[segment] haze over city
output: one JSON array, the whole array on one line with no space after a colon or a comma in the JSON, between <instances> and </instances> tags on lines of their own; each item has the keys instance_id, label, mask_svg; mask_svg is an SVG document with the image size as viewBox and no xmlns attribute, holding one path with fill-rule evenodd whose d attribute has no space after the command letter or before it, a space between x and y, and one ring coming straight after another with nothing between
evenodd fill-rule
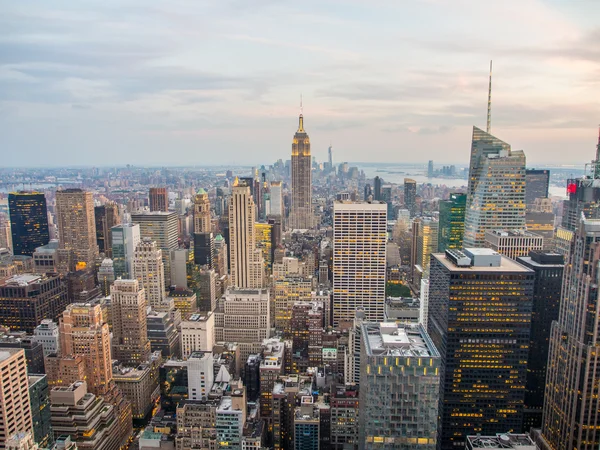
<instances>
[{"instance_id":1,"label":"haze over city","mask_svg":"<svg viewBox=\"0 0 600 450\"><path fill-rule=\"evenodd\" d=\"M255 164L287 157L291 130L295 129L301 94L304 100L305 125L313 144L313 156L323 161L331 141L338 161L421 162L433 159L442 163L468 163L472 125L485 127L489 60L493 58L492 133L527 154L527 165L561 163L581 165L591 157L596 141L599 112L600 36L596 20L600 13L600 3L529 0L496 2L424 0L411 2L389 1L229 1L225 2L187 1L158 2L123 0L103 2L4 2L0 22L4 37L0 43L0 130L4 166L144 164L148 165Z\"/></svg>"}]
</instances>

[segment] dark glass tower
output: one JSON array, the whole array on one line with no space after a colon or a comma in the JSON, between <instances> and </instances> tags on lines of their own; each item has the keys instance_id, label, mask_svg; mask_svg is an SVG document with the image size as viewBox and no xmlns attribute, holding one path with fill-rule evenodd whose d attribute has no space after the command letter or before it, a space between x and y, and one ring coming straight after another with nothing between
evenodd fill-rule
<instances>
[{"instance_id":1,"label":"dark glass tower","mask_svg":"<svg viewBox=\"0 0 600 450\"><path fill-rule=\"evenodd\" d=\"M380 201L381 199L382 179L378 176L377 175L374 179L374 190L373 194L374 198L373 199L377 201Z\"/></svg>"},{"instance_id":2,"label":"dark glass tower","mask_svg":"<svg viewBox=\"0 0 600 450\"><path fill-rule=\"evenodd\" d=\"M48 244L49 240L48 222L46 200L43 193L35 192L22 192L9 193L8 200L11 226L13 247L13 254L32 256L36 248Z\"/></svg>"},{"instance_id":3,"label":"dark glass tower","mask_svg":"<svg viewBox=\"0 0 600 450\"><path fill-rule=\"evenodd\" d=\"M439 229L438 248L440 252L450 249L461 249L463 244L464 228L466 204L466 194L460 193L451 193L448 200L440 201L439 206Z\"/></svg>"},{"instance_id":4,"label":"dark glass tower","mask_svg":"<svg viewBox=\"0 0 600 450\"><path fill-rule=\"evenodd\" d=\"M526 208L530 210L533 206L536 198L548 198L549 188L550 170L544 170L528 169L526 172L526 184L525 188L526 200Z\"/></svg>"},{"instance_id":5,"label":"dark glass tower","mask_svg":"<svg viewBox=\"0 0 600 450\"><path fill-rule=\"evenodd\" d=\"M435 254L431 256L428 310L428 331L442 359L439 417L440 425L438 450L464 448L465 436L480 433L484 435L521 431L530 337L530 328L534 275L533 271L489 249L471 248L463 251L447 250L445 254Z\"/></svg>"},{"instance_id":6,"label":"dark glass tower","mask_svg":"<svg viewBox=\"0 0 600 450\"><path fill-rule=\"evenodd\" d=\"M564 258L561 254L537 252L533 251L526 257L517 257L518 262L534 271L535 275L534 286L530 344L527 374L523 431L528 431L532 428L540 428L542 423L542 413L549 346L549 341L552 322L558 320L564 265Z\"/></svg>"},{"instance_id":7,"label":"dark glass tower","mask_svg":"<svg viewBox=\"0 0 600 450\"><path fill-rule=\"evenodd\" d=\"M417 212L416 198L417 192L417 185L415 180L406 178L404 180L404 200L405 208L410 211L410 217L412 218L416 216Z\"/></svg>"}]
</instances>

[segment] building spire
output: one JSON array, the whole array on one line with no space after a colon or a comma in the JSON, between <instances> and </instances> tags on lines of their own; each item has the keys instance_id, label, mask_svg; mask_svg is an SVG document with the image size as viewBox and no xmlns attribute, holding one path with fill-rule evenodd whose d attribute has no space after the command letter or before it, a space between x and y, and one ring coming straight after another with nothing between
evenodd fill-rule
<instances>
[{"instance_id":1,"label":"building spire","mask_svg":"<svg viewBox=\"0 0 600 450\"><path fill-rule=\"evenodd\" d=\"M594 168L594 178L596 179L600 179L600 125L599 127L599 132L597 148L596 153L596 158L594 162L595 163Z\"/></svg>"},{"instance_id":2,"label":"building spire","mask_svg":"<svg viewBox=\"0 0 600 450\"><path fill-rule=\"evenodd\" d=\"M492 60L490 60L489 84L488 96L487 117L487 128L486 130L488 134L491 134L491 101L492 79Z\"/></svg>"},{"instance_id":3,"label":"building spire","mask_svg":"<svg viewBox=\"0 0 600 450\"><path fill-rule=\"evenodd\" d=\"M298 132L304 132L303 123L303 110L302 93L301 95L300 108L299 123Z\"/></svg>"}]
</instances>

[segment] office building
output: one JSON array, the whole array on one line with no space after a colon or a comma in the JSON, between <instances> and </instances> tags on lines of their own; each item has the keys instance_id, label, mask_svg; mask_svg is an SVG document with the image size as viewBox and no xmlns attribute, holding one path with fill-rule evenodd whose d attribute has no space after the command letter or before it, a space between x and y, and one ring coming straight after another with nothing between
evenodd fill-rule
<instances>
[{"instance_id":1,"label":"office building","mask_svg":"<svg viewBox=\"0 0 600 450\"><path fill-rule=\"evenodd\" d=\"M214 238L215 254L215 263L213 264L215 272L220 276L218 277L227 276L229 267L228 260L229 255L228 252L227 244L225 240L221 234L219 234Z\"/></svg>"},{"instance_id":2,"label":"office building","mask_svg":"<svg viewBox=\"0 0 600 450\"><path fill-rule=\"evenodd\" d=\"M346 385L340 385L336 386L331 395L330 405L331 407L331 417L330 440L332 450L359 450L359 438L358 433L359 413L358 384L347 383Z\"/></svg>"},{"instance_id":3,"label":"office building","mask_svg":"<svg viewBox=\"0 0 600 450\"><path fill-rule=\"evenodd\" d=\"M31 334L38 325L45 319L57 321L60 315L69 303L67 285L64 279L56 274L39 275L35 274L24 274L13 276L0 283L0 324L15 330L21 330Z\"/></svg>"},{"instance_id":4,"label":"office building","mask_svg":"<svg viewBox=\"0 0 600 450\"><path fill-rule=\"evenodd\" d=\"M34 441L42 447L49 447L53 444L54 440L53 432L51 424L50 397L48 382L46 374L28 375L29 387L29 393L32 417L33 433Z\"/></svg>"},{"instance_id":5,"label":"office building","mask_svg":"<svg viewBox=\"0 0 600 450\"><path fill-rule=\"evenodd\" d=\"M217 442L220 442L219 447L225 450L233 450L242 448L243 431L246 418L246 412L245 389L243 386L238 387L234 385L231 395L222 397L219 407L216 410L216 426Z\"/></svg>"},{"instance_id":6,"label":"office building","mask_svg":"<svg viewBox=\"0 0 600 450\"><path fill-rule=\"evenodd\" d=\"M61 272L73 271L75 267L84 267L93 268L98 255L98 246L96 240L96 233L93 198L92 193L79 189L64 189L56 192L56 217L59 235L59 248L58 253L59 265Z\"/></svg>"},{"instance_id":7,"label":"office building","mask_svg":"<svg viewBox=\"0 0 600 450\"><path fill-rule=\"evenodd\" d=\"M530 252L529 256L518 257L516 261L535 272L534 282L533 303L531 325L531 332L527 373L523 427L523 431L528 431L533 428L540 429L542 422L542 411L544 400L544 392L546 380L549 349L549 341L552 323L559 318L560 301L562 289L564 262L563 256L556 253Z\"/></svg>"},{"instance_id":8,"label":"office building","mask_svg":"<svg viewBox=\"0 0 600 450\"><path fill-rule=\"evenodd\" d=\"M600 219L582 219L571 244L571 251L567 258L564 271L563 288L558 319L552 323L541 433L537 440L543 449L589 449L596 448L600 445L599 412L600 377L598 373L598 334L594 331L598 318L598 297L596 276L600 258Z\"/></svg>"},{"instance_id":9,"label":"office building","mask_svg":"<svg viewBox=\"0 0 600 450\"><path fill-rule=\"evenodd\" d=\"M119 279L115 281L111 289L111 302L110 306L111 312L113 340L113 358L126 365L135 366L149 360L150 354L150 343L147 336L146 309L146 301L144 289L136 280Z\"/></svg>"},{"instance_id":10,"label":"office building","mask_svg":"<svg viewBox=\"0 0 600 450\"><path fill-rule=\"evenodd\" d=\"M181 322L180 327L180 343L182 358L188 358L192 353L197 351L206 352L212 352L215 341L215 318L213 312L209 312L205 314L194 314L187 320Z\"/></svg>"},{"instance_id":11,"label":"office building","mask_svg":"<svg viewBox=\"0 0 600 450\"><path fill-rule=\"evenodd\" d=\"M240 346L240 361L246 361L250 354L260 353L262 341L270 336L271 327L270 318L270 311L271 301L268 289L242 289L228 288L220 303L222 310L215 312L215 340L236 343Z\"/></svg>"},{"instance_id":12,"label":"office building","mask_svg":"<svg viewBox=\"0 0 600 450\"><path fill-rule=\"evenodd\" d=\"M36 248L33 255L34 272L38 274L54 273L58 271L58 250L59 244L57 240L52 240L47 244Z\"/></svg>"},{"instance_id":13,"label":"office building","mask_svg":"<svg viewBox=\"0 0 600 450\"><path fill-rule=\"evenodd\" d=\"M485 247L489 248L509 258L514 259L518 257L528 255L530 251L538 251L543 249L543 237L534 233L523 230L487 230L485 234Z\"/></svg>"},{"instance_id":14,"label":"office building","mask_svg":"<svg viewBox=\"0 0 600 450\"><path fill-rule=\"evenodd\" d=\"M418 448L435 450L438 436L438 409L441 361L440 356L423 327L417 324L375 323L363 322L362 327L361 369L359 400L361 413L359 417L359 447L366 449L397 449Z\"/></svg>"},{"instance_id":15,"label":"office building","mask_svg":"<svg viewBox=\"0 0 600 450\"><path fill-rule=\"evenodd\" d=\"M229 210L229 244L232 285L238 288L262 288L264 281L264 266L261 250L256 247L255 215L255 205L248 186L234 183Z\"/></svg>"},{"instance_id":16,"label":"office building","mask_svg":"<svg viewBox=\"0 0 600 450\"><path fill-rule=\"evenodd\" d=\"M427 273L429 265L430 255L438 250L439 222L433 218L429 217L423 217L417 218L413 221L413 243L411 251L411 270L413 274L412 279L413 283L418 286L423 275Z\"/></svg>"},{"instance_id":17,"label":"office building","mask_svg":"<svg viewBox=\"0 0 600 450\"><path fill-rule=\"evenodd\" d=\"M189 320L190 317L198 311L196 294L192 290L185 288L171 288L167 301L169 305L172 301L174 306L181 314L182 320Z\"/></svg>"},{"instance_id":18,"label":"office building","mask_svg":"<svg viewBox=\"0 0 600 450\"><path fill-rule=\"evenodd\" d=\"M162 251L162 256L164 268L164 286L171 286L170 251L179 249L178 238L179 234L178 229L179 225L177 213L173 212L143 212L137 213L131 215L132 223L139 224L141 238L147 238L156 243L157 247Z\"/></svg>"},{"instance_id":19,"label":"office building","mask_svg":"<svg viewBox=\"0 0 600 450\"><path fill-rule=\"evenodd\" d=\"M417 185L415 180L406 178L404 180L404 201L405 209L409 210L411 218L417 216L417 204L416 200L417 192ZM391 202L391 198L387 201Z\"/></svg>"},{"instance_id":20,"label":"office building","mask_svg":"<svg viewBox=\"0 0 600 450\"><path fill-rule=\"evenodd\" d=\"M134 253L133 270L133 276L144 290L147 305L156 310L165 310L167 306L164 279L164 268L162 250L158 248L156 243L145 237L137 246Z\"/></svg>"},{"instance_id":21,"label":"office building","mask_svg":"<svg viewBox=\"0 0 600 450\"><path fill-rule=\"evenodd\" d=\"M490 434L520 431L522 423L530 339L530 330L534 277L533 271L490 249L472 248L463 250L448 250L443 254L434 254L431 259L429 284L428 331L442 359L439 412L441 428L439 435L441 450L452 449L465 444L466 437L476 430L482 434Z\"/></svg>"},{"instance_id":22,"label":"office building","mask_svg":"<svg viewBox=\"0 0 600 450\"><path fill-rule=\"evenodd\" d=\"M24 349L1 348L0 351L0 397L2 400L0 403L0 449L4 449L6 440L15 433L20 432L33 432L32 415L29 394L29 387Z\"/></svg>"},{"instance_id":23,"label":"office building","mask_svg":"<svg viewBox=\"0 0 600 450\"><path fill-rule=\"evenodd\" d=\"M542 237L543 239L543 251L554 251L555 225L555 215L550 208L550 212L538 210L534 207L534 211L527 211L526 216L526 230ZM551 206L551 201L548 199L543 199L549 201Z\"/></svg>"},{"instance_id":24,"label":"office building","mask_svg":"<svg viewBox=\"0 0 600 450\"><path fill-rule=\"evenodd\" d=\"M88 392L86 381L79 381L67 386L61 387L55 387L50 391L52 427L56 438L67 434L76 444L78 450L116 450L124 443L118 429L119 425L118 412L115 407L107 402L101 397Z\"/></svg>"},{"instance_id":25,"label":"office building","mask_svg":"<svg viewBox=\"0 0 600 450\"><path fill-rule=\"evenodd\" d=\"M549 190L550 171L546 170L526 169L526 206L527 210L533 209L535 200L539 198L548 198Z\"/></svg>"},{"instance_id":26,"label":"office building","mask_svg":"<svg viewBox=\"0 0 600 450\"><path fill-rule=\"evenodd\" d=\"M12 239L10 223L9 216L5 213L0 213L0 248L12 250Z\"/></svg>"},{"instance_id":27,"label":"office building","mask_svg":"<svg viewBox=\"0 0 600 450\"><path fill-rule=\"evenodd\" d=\"M274 319L274 327L279 331L289 331L290 329L292 308L295 303L300 301L302 302L311 301L312 292L312 280L304 277L291 275L283 278L278 277L273 281L274 303L274 311L272 315Z\"/></svg>"},{"instance_id":28,"label":"office building","mask_svg":"<svg viewBox=\"0 0 600 450\"><path fill-rule=\"evenodd\" d=\"M273 225L269 223L255 223L255 231L256 247L260 249L262 256L264 264L265 271L269 274L271 271L273 260L272 237L273 229Z\"/></svg>"},{"instance_id":29,"label":"office building","mask_svg":"<svg viewBox=\"0 0 600 450\"><path fill-rule=\"evenodd\" d=\"M112 256L112 242L111 229L115 226L120 224L120 217L117 204L113 202L107 202L105 205L97 206L94 209L96 232L96 240L100 253L104 253L106 257L111 258Z\"/></svg>"},{"instance_id":30,"label":"office building","mask_svg":"<svg viewBox=\"0 0 600 450\"><path fill-rule=\"evenodd\" d=\"M523 151L512 151L510 145L474 126L473 131L465 220L464 247L483 247L485 240L485 231L495 229L510 229L521 230L525 229L525 171L526 159Z\"/></svg>"},{"instance_id":31,"label":"office building","mask_svg":"<svg viewBox=\"0 0 600 450\"><path fill-rule=\"evenodd\" d=\"M150 211L155 212L168 212L169 202L168 190L164 187L154 187L149 189L149 203Z\"/></svg>"},{"instance_id":32,"label":"office building","mask_svg":"<svg viewBox=\"0 0 600 450\"><path fill-rule=\"evenodd\" d=\"M284 216L283 197L282 181L272 181L270 184L270 207L269 216L274 217L278 217L282 218Z\"/></svg>"},{"instance_id":33,"label":"office building","mask_svg":"<svg viewBox=\"0 0 600 450\"><path fill-rule=\"evenodd\" d=\"M460 193L451 193L448 200L439 201L439 228L438 251L443 252L447 249L461 249L463 245L464 230L466 201L466 194Z\"/></svg>"},{"instance_id":34,"label":"office building","mask_svg":"<svg viewBox=\"0 0 600 450\"><path fill-rule=\"evenodd\" d=\"M336 327L342 322L352 322L357 308L363 308L369 321L378 321L383 320L385 297L386 248L387 236L387 205L381 202L364 203L344 202L335 202L333 210L333 323Z\"/></svg>"},{"instance_id":35,"label":"office building","mask_svg":"<svg viewBox=\"0 0 600 450\"><path fill-rule=\"evenodd\" d=\"M100 289L102 296L107 297L110 293L110 289L115 280L114 267L113 260L106 258L102 260L99 269L98 267L97 277Z\"/></svg>"},{"instance_id":36,"label":"office building","mask_svg":"<svg viewBox=\"0 0 600 450\"><path fill-rule=\"evenodd\" d=\"M148 338L150 342L152 352L161 351L163 358L174 358L180 356L180 349L179 334L171 316L168 312L160 311L151 311L146 318L147 324Z\"/></svg>"},{"instance_id":37,"label":"office building","mask_svg":"<svg viewBox=\"0 0 600 450\"><path fill-rule=\"evenodd\" d=\"M133 262L135 249L141 240L140 229L140 225L128 223L115 226L111 228L112 246L112 256L115 279L122 278L129 279L133 277Z\"/></svg>"},{"instance_id":38,"label":"office building","mask_svg":"<svg viewBox=\"0 0 600 450\"><path fill-rule=\"evenodd\" d=\"M42 345L44 357L59 351L60 347L59 328L56 321L49 319L44 319L35 329L33 333L34 335L34 340Z\"/></svg>"},{"instance_id":39,"label":"office building","mask_svg":"<svg viewBox=\"0 0 600 450\"><path fill-rule=\"evenodd\" d=\"M304 128L302 110L299 117L299 124L298 129L294 136L292 145L291 166L291 203L289 219L289 229L311 229L314 225L314 217L312 205L312 172L310 142L309 137Z\"/></svg>"},{"instance_id":40,"label":"office building","mask_svg":"<svg viewBox=\"0 0 600 450\"><path fill-rule=\"evenodd\" d=\"M113 370L113 378L116 384L126 398L131 401L132 407L132 416L134 420L142 420L146 418L152 410L160 395L159 380L159 367L161 360L158 354L154 354L151 359L142 364L131 367L115 366Z\"/></svg>"},{"instance_id":41,"label":"office building","mask_svg":"<svg viewBox=\"0 0 600 450\"><path fill-rule=\"evenodd\" d=\"M214 377L214 359L211 351L207 352L201 352L197 351L190 354L187 360L188 378L188 398L191 400L206 400L213 385Z\"/></svg>"},{"instance_id":42,"label":"office building","mask_svg":"<svg viewBox=\"0 0 600 450\"><path fill-rule=\"evenodd\" d=\"M36 192L28 192L22 191L9 193L8 197L8 201L10 217L10 225L13 255L21 255L32 256L36 248L45 245L50 241L48 225L48 215L45 196L44 193Z\"/></svg>"},{"instance_id":43,"label":"office building","mask_svg":"<svg viewBox=\"0 0 600 450\"><path fill-rule=\"evenodd\" d=\"M588 219L595 219L600 218L600 186L598 186L597 178L581 177L583 178L571 179L567 180L567 198L563 203L562 223L561 224L564 229L575 232L578 228L582 213Z\"/></svg>"},{"instance_id":44,"label":"office building","mask_svg":"<svg viewBox=\"0 0 600 450\"><path fill-rule=\"evenodd\" d=\"M320 423L319 408L314 404L313 397L309 396L303 396L300 400L300 406L295 408L293 419L293 450L320 450L320 445Z\"/></svg>"},{"instance_id":45,"label":"office building","mask_svg":"<svg viewBox=\"0 0 600 450\"><path fill-rule=\"evenodd\" d=\"M200 188L197 192L194 198L194 261L197 265L213 267L214 263L215 255L214 238L212 232L210 205L208 194L204 189Z\"/></svg>"},{"instance_id":46,"label":"office building","mask_svg":"<svg viewBox=\"0 0 600 450\"><path fill-rule=\"evenodd\" d=\"M44 358L43 346L38 342L34 338L22 331L18 331L7 334L0 335L0 349L6 348L24 349L28 373L45 373Z\"/></svg>"},{"instance_id":47,"label":"office building","mask_svg":"<svg viewBox=\"0 0 600 450\"><path fill-rule=\"evenodd\" d=\"M374 196L373 200L377 201L381 201L382 179L378 176L377 175L374 179L374 183L373 196Z\"/></svg>"}]
</instances>

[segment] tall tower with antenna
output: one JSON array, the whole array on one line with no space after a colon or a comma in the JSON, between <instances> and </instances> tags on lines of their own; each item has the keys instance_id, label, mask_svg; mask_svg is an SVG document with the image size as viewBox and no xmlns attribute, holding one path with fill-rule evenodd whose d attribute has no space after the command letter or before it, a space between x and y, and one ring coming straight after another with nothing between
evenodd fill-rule
<instances>
[{"instance_id":1,"label":"tall tower with antenna","mask_svg":"<svg viewBox=\"0 0 600 450\"><path fill-rule=\"evenodd\" d=\"M311 229L314 225L312 205L312 185L310 139L304 128L303 117L302 96L301 98L299 121L298 129L293 138L291 161L291 189L292 197L289 220L289 228L294 229Z\"/></svg>"},{"instance_id":2,"label":"tall tower with antenna","mask_svg":"<svg viewBox=\"0 0 600 450\"><path fill-rule=\"evenodd\" d=\"M599 133L597 147L596 152L596 156L594 170L594 179L600 179L600 125L599 128Z\"/></svg>"},{"instance_id":3,"label":"tall tower with antenna","mask_svg":"<svg viewBox=\"0 0 600 450\"><path fill-rule=\"evenodd\" d=\"M491 135L491 101L492 79L492 60L490 60L489 84L488 95L487 116L487 127L486 132Z\"/></svg>"}]
</instances>

